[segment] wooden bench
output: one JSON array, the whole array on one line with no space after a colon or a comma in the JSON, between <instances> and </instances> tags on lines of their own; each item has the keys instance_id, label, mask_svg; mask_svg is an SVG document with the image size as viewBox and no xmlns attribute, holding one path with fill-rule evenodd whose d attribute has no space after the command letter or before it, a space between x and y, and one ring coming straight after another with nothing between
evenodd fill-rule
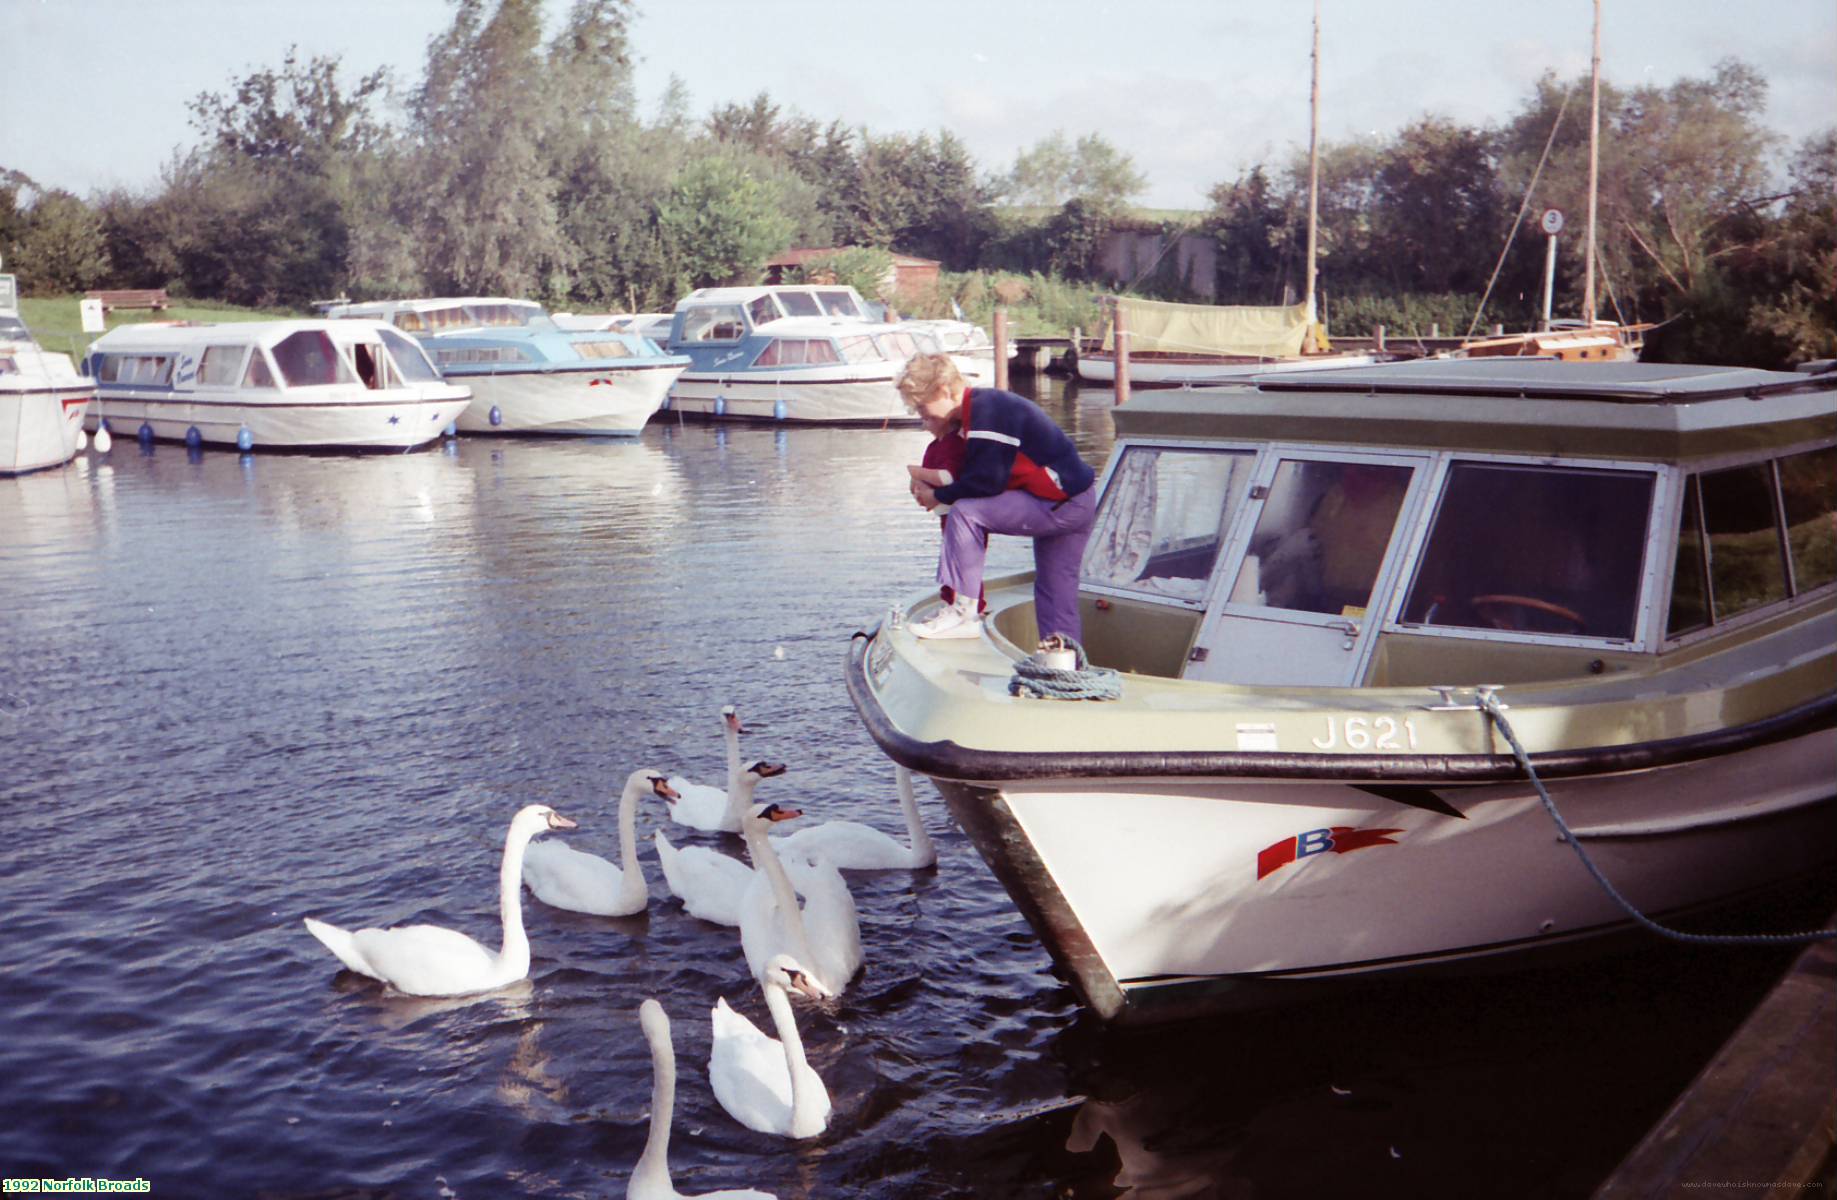
<instances>
[{"instance_id":1,"label":"wooden bench","mask_svg":"<svg viewBox=\"0 0 1837 1200\"><path fill-rule=\"evenodd\" d=\"M86 292L86 298L101 300L105 312L115 309L139 309L162 310L168 306L168 298L165 289L127 289L123 290L99 290Z\"/></svg>"}]
</instances>

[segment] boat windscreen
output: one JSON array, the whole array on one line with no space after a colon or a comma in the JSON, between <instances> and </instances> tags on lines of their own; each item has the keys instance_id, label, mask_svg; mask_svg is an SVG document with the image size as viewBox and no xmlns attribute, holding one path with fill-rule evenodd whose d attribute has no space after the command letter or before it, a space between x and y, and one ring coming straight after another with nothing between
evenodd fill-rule
<instances>
[{"instance_id":1,"label":"boat windscreen","mask_svg":"<svg viewBox=\"0 0 1837 1200\"><path fill-rule=\"evenodd\" d=\"M413 382L437 382L441 377L416 342L392 329L385 328L378 331L395 364L398 374L405 380Z\"/></svg>"}]
</instances>

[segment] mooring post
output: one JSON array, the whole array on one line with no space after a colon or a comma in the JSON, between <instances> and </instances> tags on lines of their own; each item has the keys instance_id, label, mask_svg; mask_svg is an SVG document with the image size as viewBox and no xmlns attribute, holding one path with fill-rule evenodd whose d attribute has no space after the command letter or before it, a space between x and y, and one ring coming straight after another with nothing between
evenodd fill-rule
<instances>
[{"instance_id":1,"label":"mooring post","mask_svg":"<svg viewBox=\"0 0 1837 1200\"><path fill-rule=\"evenodd\" d=\"M1374 347L1377 352L1382 353L1386 351L1386 331L1384 325L1379 324L1374 327L1373 337L1374 339Z\"/></svg>"},{"instance_id":2,"label":"mooring post","mask_svg":"<svg viewBox=\"0 0 1837 1200\"><path fill-rule=\"evenodd\" d=\"M1004 391L1009 390L1009 374L1007 312L1006 307L998 305L995 309L993 319L994 387Z\"/></svg>"},{"instance_id":3,"label":"mooring post","mask_svg":"<svg viewBox=\"0 0 1837 1200\"><path fill-rule=\"evenodd\" d=\"M1114 354L1115 374L1114 386L1115 404L1121 406L1127 402L1130 390L1128 336L1123 308L1119 298L1112 298L1112 329L1115 350Z\"/></svg>"}]
</instances>

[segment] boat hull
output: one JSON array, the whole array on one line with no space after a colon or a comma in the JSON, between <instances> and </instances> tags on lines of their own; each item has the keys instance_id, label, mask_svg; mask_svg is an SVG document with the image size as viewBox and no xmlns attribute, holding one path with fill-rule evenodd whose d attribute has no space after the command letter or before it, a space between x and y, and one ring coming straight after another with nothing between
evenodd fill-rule
<instances>
[{"instance_id":1,"label":"boat hull","mask_svg":"<svg viewBox=\"0 0 1837 1200\"><path fill-rule=\"evenodd\" d=\"M538 372L461 374L449 371L448 378L471 387L474 400L457 421L460 433L510 433L591 436L636 436L663 403L682 366L674 364L651 367L622 367Z\"/></svg>"},{"instance_id":2,"label":"boat hull","mask_svg":"<svg viewBox=\"0 0 1837 1200\"><path fill-rule=\"evenodd\" d=\"M1159 387L1199 386L1248 380L1252 376L1375 365L1383 360L1374 355L1355 354L1351 355L1325 355L1288 359L1269 359L1203 356L1132 356L1129 365L1129 380L1132 386ZM1116 378L1114 354L1087 351L1076 356L1078 377L1083 381L1113 384Z\"/></svg>"},{"instance_id":3,"label":"boat hull","mask_svg":"<svg viewBox=\"0 0 1837 1200\"><path fill-rule=\"evenodd\" d=\"M1527 781L1434 789L1450 812L1385 800L1382 786L1275 779L1170 777L1011 782L992 788L946 779L936 781L955 815L1095 1013L1119 1023L1151 1023L1292 997L1313 982L1400 973L1525 953L1627 931L1634 922L1577 861ZM1652 916L1676 914L1732 899L1826 862L1837 847L1837 806L1827 768L1837 753L1837 730L1827 728L1777 744L1650 770L1563 779L1550 784L1551 797L1602 872L1631 903Z\"/></svg>"},{"instance_id":4,"label":"boat hull","mask_svg":"<svg viewBox=\"0 0 1837 1200\"><path fill-rule=\"evenodd\" d=\"M95 386L86 381L77 384L0 388L0 475L16 475L59 466L69 462L77 453L85 415L95 394Z\"/></svg>"},{"instance_id":5,"label":"boat hull","mask_svg":"<svg viewBox=\"0 0 1837 1200\"><path fill-rule=\"evenodd\" d=\"M869 376L809 374L793 378L768 375L754 379L745 375L683 372L670 392L671 410L687 415L719 420L814 424L915 425L919 420L901 401L890 371Z\"/></svg>"},{"instance_id":6,"label":"boat hull","mask_svg":"<svg viewBox=\"0 0 1837 1200\"><path fill-rule=\"evenodd\" d=\"M156 440L185 440L194 427L204 444L236 446L242 430L247 429L254 448L305 448L408 449L431 444L443 435L470 402L468 389L444 387L417 395L374 399L375 393L324 389L325 395L304 396L293 390L286 400L263 403L166 395L153 397L102 387L90 408L86 424L92 432L105 418L114 436L135 437L144 424Z\"/></svg>"}]
</instances>

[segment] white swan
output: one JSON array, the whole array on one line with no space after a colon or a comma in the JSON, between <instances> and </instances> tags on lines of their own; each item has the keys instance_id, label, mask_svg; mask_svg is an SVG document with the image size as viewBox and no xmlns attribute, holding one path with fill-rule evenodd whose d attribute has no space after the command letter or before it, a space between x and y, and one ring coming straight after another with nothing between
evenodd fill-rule
<instances>
[{"instance_id":1,"label":"white swan","mask_svg":"<svg viewBox=\"0 0 1837 1200\"><path fill-rule=\"evenodd\" d=\"M620 865L552 839L538 840L528 847L523 861L522 880L544 904L571 911L604 916L627 916L644 910L648 904L647 886L638 857L635 826L637 802L648 792L668 800L675 794L659 772L642 768L629 775L618 802Z\"/></svg>"},{"instance_id":2,"label":"white swan","mask_svg":"<svg viewBox=\"0 0 1837 1200\"><path fill-rule=\"evenodd\" d=\"M823 999L829 994L793 958L780 954L769 963L760 983L779 1038L770 1038L720 998L712 1012L712 1041L708 1074L717 1101L736 1120L753 1131L800 1139L816 1136L824 1131L833 1107L826 1086L807 1061L786 989Z\"/></svg>"},{"instance_id":3,"label":"white swan","mask_svg":"<svg viewBox=\"0 0 1837 1200\"><path fill-rule=\"evenodd\" d=\"M671 893L681 900L686 911L697 918L725 926L739 926L742 899L754 873L747 863L718 851L698 846L675 847L661 829L652 836L662 870ZM752 806L753 792L761 779L784 774L784 765L757 760L742 771L733 793L741 798L744 811ZM796 816L796 810L773 809L778 820Z\"/></svg>"},{"instance_id":4,"label":"white swan","mask_svg":"<svg viewBox=\"0 0 1837 1200\"><path fill-rule=\"evenodd\" d=\"M683 777L670 777L669 784L681 797L670 806L671 819L676 823L710 832L739 832L745 808L734 796L741 771L738 737L744 730L733 705L721 709L727 762L727 784L724 789L695 783Z\"/></svg>"},{"instance_id":5,"label":"white swan","mask_svg":"<svg viewBox=\"0 0 1837 1200\"><path fill-rule=\"evenodd\" d=\"M781 856L807 858L820 855L841 870L919 869L930 867L937 862L936 851L920 817L909 770L896 764L895 770L899 801L906 823L909 842L904 844L874 827L852 820L829 821L770 839Z\"/></svg>"},{"instance_id":6,"label":"white swan","mask_svg":"<svg viewBox=\"0 0 1837 1200\"><path fill-rule=\"evenodd\" d=\"M851 894L836 868L822 860L796 866L808 897L801 909L787 868L772 850L766 830L770 822L785 818L786 812L775 805L755 805L745 820L745 837L756 870L741 901L740 931L743 951L753 976L763 983L769 964L776 955L787 954L806 967L827 992L839 996L861 965L862 954L858 918Z\"/></svg>"},{"instance_id":7,"label":"white swan","mask_svg":"<svg viewBox=\"0 0 1837 1200\"><path fill-rule=\"evenodd\" d=\"M306 916L305 927L349 969L383 982L408 995L425 996L461 995L492 990L527 977L531 952L521 919L520 880L525 849L532 838L546 830L575 829L576 824L544 804L521 808L509 826L500 867L501 949L494 953L462 933L431 925L349 931Z\"/></svg>"},{"instance_id":8,"label":"white swan","mask_svg":"<svg viewBox=\"0 0 1837 1200\"><path fill-rule=\"evenodd\" d=\"M668 1167L668 1146L673 1119L676 1067L669 1018L656 999L647 999L640 1005L640 1023L650 1048L653 1073L650 1125L645 1146L629 1180L626 1193L627 1200L690 1200L675 1189ZM702 1200L777 1200L772 1194L749 1188L698 1194Z\"/></svg>"}]
</instances>

